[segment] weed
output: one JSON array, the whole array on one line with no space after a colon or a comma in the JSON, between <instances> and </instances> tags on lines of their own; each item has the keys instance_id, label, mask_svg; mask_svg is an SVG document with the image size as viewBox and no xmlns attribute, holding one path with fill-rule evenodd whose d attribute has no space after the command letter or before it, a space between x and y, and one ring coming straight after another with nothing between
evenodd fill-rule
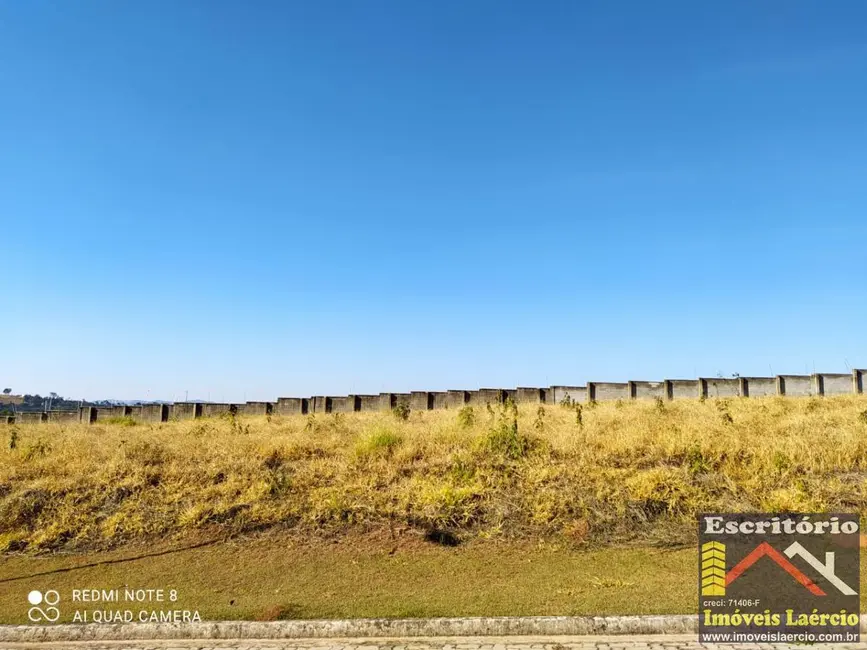
<instances>
[{"instance_id":1,"label":"weed","mask_svg":"<svg viewBox=\"0 0 867 650\"><path fill-rule=\"evenodd\" d=\"M475 413L472 406L464 406L457 412L457 420L459 425L463 428L471 428L475 421Z\"/></svg>"},{"instance_id":2,"label":"weed","mask_svg":"<svg viewBox=\"0 0 867 650\"><path fill-rule=\"evenodd\" d=\"M396 447L400 445L402 441L401 436L391 430L380 428L361 438L355 446L356 455L360 457L368 458L376 456L390 456Z\"/></svg>"},{"instance_id":3,"label":"weed","mask_svg":"<svg viewBox=\"0 0 867 650\"><path fill-rule=\"evenodd\" d=\"M867 424L867 410L863 410L859 415L859 418L862 423Z\"/></svg>"},{"instance_id":4,"label":"weed","mask_svg":"<svg viewBox=\"0 0 867 650\"><path fill-rule=\"evenodd\" d=\"M685 464L690 475L694 477L700 474L706 473L712 469L712 464L706 459L699 446L695 443L688 451L685 458Z\"/></svg>"},{"instance_id":5,"label":"weed","mask_svg":"<svg viewBox=\"0 0 867 650\"><path fill-rule=\"evenodd\" d=\"M517 418L504 409L497 421L489 430L485 439L484 443L487 450L506 459L514 461L524 458L532 449L534 441L519 430Z\"/></svg>"},{"instance_id":6,"label":"weed","mask_svg":"<svg viewBox=\"0 0 867 650\"><path fill-rule=\"evenodd\" d=\"M392 410L394 417L401 421L407 421L409 418L411 410L409 404L404 400L399 400Z\"/></svg>"},{"instance_id":7,"label":"weed","mask_svg":"<svg viewBox=\"0 0 867 650\"><path fill-rule=\"evenodd\" d=\"M729 401L724 399L716 401L716 409L720 412L724 425L732 424L734 420L729 410Z\"/></svg>"},{"instance_id":8,"label":"weed","mask_svg":"<svg viewBox=\"0 0 867 650\"><path fill-rule=\"evenodd\" d=\"M544 406L540 405L537 409L536 414L536 418L534 421L533 426L536 431L540 433L544 431L545 425L544 419L546 412Z\"/></svg>"},{"instance_id":9,"label":"weed","mask_svg":"<svg viewBox=\"0 0 867 650\"><path fill-rule=\"evenodd\" d=\"M242 435L249 434L250 430L249 424L242 424L235 414L234 412L229 412L229 418L230 426L232 430L235 434Z\"/></svg>"},{"instance_id":10,"label":"weed","mask_svg":"<svg viewBox=\"0 0 867 650\"><path fill-rule=\"evenodd\" d=\"M318 424L316 418L314 414L309 414L306 419L305 423L304 430L310 432L314 432L318 430Z\"/></svg>"},{"instance_id":11,"label":"weed","mask_svg":"<svg viewBox=\"0 0 867 650\"><path fill-rule=\"evenodd\" d=\"M190 434L195 437L202 437L216 432L215 427L210 424L206 422L195 424L191 430L190 429Z\"/></svg>"},{"instance_id":12,"label":"weed","mask_svg":"<svg viewBox=\"0 0 867 650\"><path fill-rule=\"evenodd\" d=\"M787 455L781 451L778 450L774 452L772 459L772 467L779 473L783 473L791 468L791 462Z\"/></svg>"},{"instance_id":13,"label":"weed","mask_svg":"<svg viewBox=\"0 0 867 650\"><path fill-rule=\"evenodd\" d=\"M576 403L575 405L576 423L579 428L583 428L584 423L583 422L583 408L580 403Z\"/></svg>"},{"instance_id":14,"label":"weed","mask_svg":"<svg viewBox=\"0 0 867 650\"><path fill-rule=\"evenodd\" d=\"M20 434L17 428L13 426L9 433L9 449L14 451L17 447Z\"/></svg>"},{"instance_id":15,"label":"weed","mask_svg":"<svg viewBox=\"0 0 867 650\"><path fill-rule=\"evenodd\" d=\"M517 418L519 413L517 405L515 401L511 398L507 398L504 402L503 410L514 418Z\"/></svg>"},{"instance_id":16,"label":"weed","mask_svg":"<svg viewBox=\"0 0 867 650\"><path fill-rule=\"evenodd\" d=\"M664 413L666 409L665 402L661 397L657 396L654 400L656 411L660 413Z\"/></svg>"},{"instance_id":17,"label":"weed","mask_svg":"<svg viewBox=\"0 0 867 650\"><path fill-rule=\"evenodd\" d=\"M596 589L610 588L623 589L627 587L631 587L636 584L633 582L627 581L620 579L613 579L605 577L606 578L593 577L589 583Z\"/></svg>"},{"instance_id":18,"label":"weed","mask_svg":"<svg viewBox=\"0 0 867 650\"><path fill-rule=\"evenodd\" d=\"M560 406L568 409L572 407L573 405L573 401L570 395L568 393L559 403Z\"/></svg>"},{"instance_id":19,"label":"weed","mask_svg":"<svg viewBox=\"0 0 867 650\"><path fill-rule=\"evenodd\" d=\"M28 462L38 457L45 457L51 452L52 448L51 444L40 439L28 447L24 455L24 460Z\"/></svg>"}]
</instances>

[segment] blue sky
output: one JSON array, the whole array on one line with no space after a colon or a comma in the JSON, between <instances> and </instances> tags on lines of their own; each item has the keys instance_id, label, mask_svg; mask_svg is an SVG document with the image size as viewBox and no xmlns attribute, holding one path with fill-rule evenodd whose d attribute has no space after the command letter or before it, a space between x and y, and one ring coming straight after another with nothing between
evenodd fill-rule
<instances>
[{"instance_id":1,"label":"blue sky","mask_svg":"<svg viewBox=\"0 0 867 650\"><path fill-rule=\"evenodd\" d=\"M57 392L71 397L273 399L278 396L574 383L614 380L830 371L867 366L867 83L867 4L860 2L647 2L383 1L245 2L174 0L61 2L0 0L0 221L3 232L0 383L21 392Z\"/></svg>"}]
</instances>

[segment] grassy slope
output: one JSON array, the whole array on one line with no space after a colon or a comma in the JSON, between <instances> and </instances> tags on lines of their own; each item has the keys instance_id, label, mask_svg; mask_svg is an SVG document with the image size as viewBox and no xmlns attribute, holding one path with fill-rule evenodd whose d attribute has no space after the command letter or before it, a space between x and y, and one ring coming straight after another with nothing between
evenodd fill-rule
<instances>
[{"instance_id":1,"label":"grassy slope","mask_svg":"<svg viewBox=\"0 0 867 650\"><path fill-rule=\"evenodd\" d=\"M15 551L90 550L155 539L183 540L215 528L231 534L279 525L297 532L449 529L464 539L545 539L593 546L634 541L647 545L691 542L694 516L699 511L863 510L867 448L867 397L832 398L603 403L577 411L562 406L522 407L514 420L510 409L475 409L472 423L454 411L416 412L405 422L387 413L211 420L150 425L67 426L52 424L10 427L0 457L0 550Z\"/></svg>"}]
</instances>

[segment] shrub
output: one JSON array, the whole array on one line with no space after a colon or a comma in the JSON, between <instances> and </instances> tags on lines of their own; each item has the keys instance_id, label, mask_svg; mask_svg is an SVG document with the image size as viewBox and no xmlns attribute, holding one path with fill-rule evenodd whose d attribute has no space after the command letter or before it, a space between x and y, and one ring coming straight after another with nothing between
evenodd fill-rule
<instances>
[{"instance_id":1,"label":"shrub","mask_svg":"<svg viewBox=\"0 0 867 650\"><path fill-rule=\"evenodd\" d=\"M457 418L459 425L464 428L468 428L472 427L475 421L475 413L472 406L464 406L458 411Z\"/></svg>"},{"instance_id":2,"label":"shrub","mask_svg":"<svg viewBox=\"0 0 867 650\"><path fill-rule=\"evenodd\" d=\"M519 429L517 418L508 413L502 413L495 424L490 428L484 440L485 449L508 460L518 460L524 458L531 450L533 446L533 440L522 433Z\"/></svg>"},{"instance_id":3,"label":"shrub","mask_svg":"<svg viewBox=\"0 0 867 650\"><path fill-rule=\"evenodd\" d=\"M392 411L393 415L399 420L404 421L408 420L410 415L410 408L408 403L404 400L400 400L393 408Z\"/></svg>"}]
</instances>

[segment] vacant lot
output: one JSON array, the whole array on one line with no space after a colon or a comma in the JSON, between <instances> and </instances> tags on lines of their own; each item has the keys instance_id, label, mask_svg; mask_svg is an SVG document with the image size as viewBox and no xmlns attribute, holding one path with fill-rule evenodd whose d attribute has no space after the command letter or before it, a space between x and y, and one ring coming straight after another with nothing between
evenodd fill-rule
<instances>
[{"instance_id":1,"label":"vacant lot","mask_svg":"<svg viewBox=\"0 0 867 650\"><path fill-rule=\"evenodd\" d=\"M830 398L781 398L662 402L630 402L575 406L500 406L440 411L199 420L151 425L123 421L99 426L28 425L0 428L0 548L7 553L104 550L128 543L159 540L177 543L206 535L219 537L272 528L331 538L354 532L419 533L446 545L477 539L539 539L588 548L612 544L682 545L694 539L694 515L700 511L863 510L867 459L867 398L849 396Z\"/></svg>"}]
</instances>

